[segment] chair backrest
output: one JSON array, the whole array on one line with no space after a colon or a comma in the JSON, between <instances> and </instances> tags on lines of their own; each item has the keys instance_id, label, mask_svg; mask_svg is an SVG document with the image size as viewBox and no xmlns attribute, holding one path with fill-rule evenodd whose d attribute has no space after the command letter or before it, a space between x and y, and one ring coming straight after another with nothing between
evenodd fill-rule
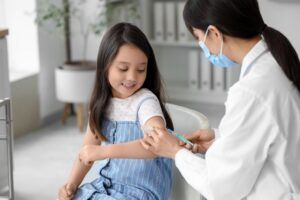
<instances>
[{"instance_id":1,"label":"chair backrest","mask_svg":"<svg viewBox=\"0 0 300 200\"><path fill-rule=\"evenodd\" d=\"M168 103L166 106L174 125L174 130L179 133L183 134L192 132L199 129L204 129L209 128L209 121L204 115L197 111L184 107ZM204 198L186 182L180 173L178 169L174 165L173 176L173 184L172 191L170 196L170 200L200 200Z\"/></svg>"}]
</instances>

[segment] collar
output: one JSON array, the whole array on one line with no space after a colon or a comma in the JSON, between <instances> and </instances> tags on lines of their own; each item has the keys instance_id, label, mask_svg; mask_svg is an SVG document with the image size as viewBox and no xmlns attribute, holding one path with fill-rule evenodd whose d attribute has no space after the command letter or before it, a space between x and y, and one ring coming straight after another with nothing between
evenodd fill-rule
<instances>
[{"instance_id":1,"label":"collar","mask_svg":"<svg viewBox=\"0 0 300 200\"><path fill-rule=\"evenodd\" d=\"M256 43L254 47L250 50L244 58L242 64L240 76L240 80L248 73L253 65L254 62L262 55L266 52L268 48L267 45L263 39L260 40L260 41Z\"/></svg>"}]
</instances>

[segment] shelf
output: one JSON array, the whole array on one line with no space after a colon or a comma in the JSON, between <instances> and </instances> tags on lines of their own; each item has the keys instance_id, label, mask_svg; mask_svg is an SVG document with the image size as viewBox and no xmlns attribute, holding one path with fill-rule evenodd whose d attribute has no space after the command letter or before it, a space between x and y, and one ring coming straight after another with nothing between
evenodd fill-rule
<instances>
[{"instance_id":1,"label":"shelf","mask_svg":"<svg viewBox=\"0 0 300 200\"><path fill-rule=\"evenodd\" d=\"M7 36L8 34L8 29L0 29L0 38L3 38Z\"/></svg>"},{"instance_id":2,"label":"shelf","mask_svg":"<svg viewBox=\"0 0 300 200\"><path fill-rule=\"evenodd\" d=\"M167 86L167 96L169 100L189 102L197 103L201 103L206 102L204 103L219 104L224 104L226 100L227 96L227 92L225 91L203 91L195 89L190 89L186 87L176 86Z\"/></svg>"},{"instance_id":3,"label":"shelf","mask_svg":"<svg viewBox=\"0 0 300 200\"><path fill-rule=\"evenodd\" d=\"M199 47L196 41L188 41L184 42L180 41L161 41L151 40L150 43L155 46L159 46L174 47L188 47L197 48Z\"/></svg>"}]
</instances>

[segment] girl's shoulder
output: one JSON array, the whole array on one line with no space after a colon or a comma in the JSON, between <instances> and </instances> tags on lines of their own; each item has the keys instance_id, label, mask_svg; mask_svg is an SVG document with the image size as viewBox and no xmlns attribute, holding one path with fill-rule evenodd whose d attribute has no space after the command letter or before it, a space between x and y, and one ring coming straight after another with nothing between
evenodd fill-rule
<instances>
[{"instance_id":1,"label":"girl's shoulder","mask_svg":"<svg viewBox=\"0 0 300 200\"><path fill-rule=\"evenodd\" d=\"M155 94L153 92L146 88L143 88L141 89L134 94L133 97L137 100L148 98L150 97L157 98Z\"/></svg>"},{"instance_id":2,"label":"girl's shoulder","mask_svg":"<svg viewBox=\"0 0 300 200\"><path fill-rule=\"evenodd\" d=\"M131 96L125 99L112 98L106 110L106 117L109 119L117 121L135 121L136 119L136 115L137 111L142 104L148 99L152 99L157 102L157 98L154 93L149 90L145 88L142 88Z\"/></svg>"},{"instance_id":3,"label":"girl's shoulder","mask_svg":"<svg viewBox=\"0 0 300 200\"><path fill-rule=\"evenodd\" d=\"M156 101L158 101L157 97L156 96L153 92L146 88L143 88L141 89L133 95L132 96L132 104L131 106L135 107L139 107L145 100L152 99Z\"/></svg>"}]
</instances>

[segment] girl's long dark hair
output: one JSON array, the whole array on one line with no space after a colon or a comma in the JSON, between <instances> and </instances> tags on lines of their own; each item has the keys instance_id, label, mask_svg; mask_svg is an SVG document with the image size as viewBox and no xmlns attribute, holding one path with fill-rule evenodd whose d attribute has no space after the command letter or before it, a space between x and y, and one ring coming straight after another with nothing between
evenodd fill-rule
<instances>
[{"instance_id":1,"label":"girl's long dark hair","mask_svg":"<svg viewBox=\"0 0 300 200\"><path fill-rule=\"evenodd\" d=\"M132 44L144 52L148 59L147 74L145 81L142 88L146 88L153 92L158 99L164 115L168 128L173 129L173 123L165 107L164 94L160 75L152 47L144 34L140 29L133 25L128 23L118 23L108 30L103 37L99 48L97 62L97 70L95 82L90 102L89 109L90 113L89 120L90 129L95 134L99 134L101 140L106 140L104 136L101 134L102 130L103 121L105 117L105 112L108 105L109 101L112 96L111 89L108 79L108 68L116 56L120 47L125 44Z\"/></svg>"},{"instance_id":2,"label":"girl's long dark hair","mask_svg":"<svg viewBox=\"0 0 300 200\"><path fill-rule=\"evenodd\" d=\"M269 50L288 78L295 86L300 93L300 65L299 58L294 48L286 37L278 31L266 25L264 22L260 12L257 0L187 0L183 13L184 19L187 27L192 34L193 32L192 27L205 31L209 25L214 25L224 34L229 36L247 39L253 38L262 34Z\"/></svg>"}]
</instances>

